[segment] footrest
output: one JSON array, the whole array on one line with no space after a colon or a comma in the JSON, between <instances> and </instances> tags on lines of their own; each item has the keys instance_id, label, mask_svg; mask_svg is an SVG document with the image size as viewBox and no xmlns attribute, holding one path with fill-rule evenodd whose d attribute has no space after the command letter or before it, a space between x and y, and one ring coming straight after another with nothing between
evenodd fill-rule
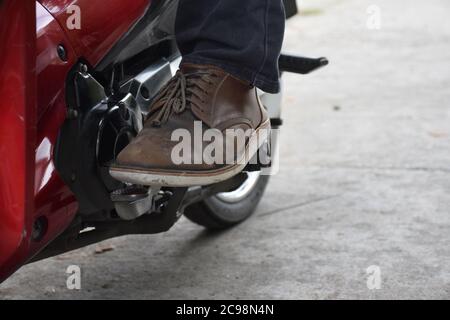
<instances>
[{"instance_id":1,"label":"footrest","mask_svg":"<svg viewBox=\"0 0 450 320\"><path fill-rule=\"evenodd\" d=\"M279 67L280 71L295 73L302 74L307 74L312 72L324 66L328 65L329 62L328 59L323 57L319 58L309 58L305 57L288 55L282 54L279 59Z\"/></svg>"}]
</instances>

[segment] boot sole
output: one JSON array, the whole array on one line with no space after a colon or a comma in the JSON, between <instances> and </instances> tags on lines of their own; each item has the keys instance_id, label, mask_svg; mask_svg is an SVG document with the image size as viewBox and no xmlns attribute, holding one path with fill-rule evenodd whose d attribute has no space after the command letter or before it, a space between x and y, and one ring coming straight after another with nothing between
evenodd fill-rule
<instances>
[{"instance_id":1,"label":"boot sole","mask_svg":"<svg viewBox=\"0 0 450 320\"><path fill-rule=\"evenodd\" d=\"M224 181L229 179L241 172L246 167L247 163L243 163L242 160L233 165L227 166L223 168L215 170L205 171L157 171L154 169L150 170L115 167L111 167L109 171L112 177L123 182L147 186L178 187L200 186L209 185ZM261 146L269 138L270 121L269 119L257 128L250 138L244 154L244 158L249 153L248 159L252 159ZM257 147L250 152L249 146L257 143ZM257 138L260 134L260 139Z\"/></svg>"}]
</instances>

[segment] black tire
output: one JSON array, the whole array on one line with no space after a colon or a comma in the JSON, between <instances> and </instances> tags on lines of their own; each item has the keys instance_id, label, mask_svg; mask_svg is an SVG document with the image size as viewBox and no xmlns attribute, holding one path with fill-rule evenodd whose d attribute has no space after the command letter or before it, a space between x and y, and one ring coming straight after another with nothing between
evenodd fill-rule
<instances>
[{"instance_id":1,"label":"black tire","mask_svg":"<svg viewBox=\"0 0 450 320\"><path fill-rule=\"evenodd\" d=\"M191 221L208 229L218 230L230 228L248 219L254 212L263 195L269 180L269 176L265 175L260 175L257 181L248 194L242 199L237 202L227 202L216 196L213 196L201 202L192 205L185 210L185 216Z\"/></svg>"}]
</instances>

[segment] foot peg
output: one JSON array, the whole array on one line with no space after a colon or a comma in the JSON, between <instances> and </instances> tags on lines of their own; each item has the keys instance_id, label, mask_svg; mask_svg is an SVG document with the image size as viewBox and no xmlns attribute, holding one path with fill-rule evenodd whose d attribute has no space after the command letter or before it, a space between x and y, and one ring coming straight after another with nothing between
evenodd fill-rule
<instances>
[{"instance_id":1,"label":"foot peg","mask_svg":"<svg viewBox=\"0 0 450 320\"><path fill-rule=\"evenodd\" d=\"M298 56L294 56L282 54L279 59L279 67L280 71L302 74L308 74L324 66L328 65L329 62L328 59L323 57L319 58L310 58Z\"/></svg>"},{"instance_id":2,"label":"foot peg","mask_svg":"<svg viewBox=\"0 0 450 320\"><path fill-rule=\"evenodd\" d=\"M155 212L156 208L156 198L160 191L160 187L153 187L149 188L134 186L130 186L116 191L111 194L111 199L114 203L116 211L120 218L127 220L133 220L147 213Z\"/></svg>"}]
</instances>

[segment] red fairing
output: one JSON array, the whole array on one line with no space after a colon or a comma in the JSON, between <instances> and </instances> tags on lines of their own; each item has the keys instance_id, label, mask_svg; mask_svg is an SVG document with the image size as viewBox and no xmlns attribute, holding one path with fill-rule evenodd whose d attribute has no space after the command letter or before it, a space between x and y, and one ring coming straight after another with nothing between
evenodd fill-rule
<instances>
[{"instance_id":1,"label":"red fairing","mask_svg":"<svg viewBox=\"0 0 450 320\"><path fill-rule=\"evenodd\" d=\"M17 263L21 263L29 248L32 223L31 216L34 211L34 156L36 136L36 104L35 43L35 5L34 0L2 0L0 4L0 112L0 158L2 162L0 169L0 279L15 270Z\"/></svg>"},{"instance_id":2,"label":"red fairing","mask_svg":"<svg viewBox=\"0 0 450 320\"><path fill-rule=\"evenodd\" d=\"M146 10L149 5L150 0L135 0L131 1L115 0L41 0L41 4L32 0L2 0L0 4L0 97L0 157L2 164L0 168L0 282L17 269L66 229L75 216L77 209L76 198L60 178L54 166L54 150L59 131L66 118L65 82L69 71L80 58L87 60L91 65L95 66ZM81 30L70 30L67 26L68 8L72 5L79 6L81 14ZM43 219L47 223L44 235L38 239L32 239L33 224L38 219ZM64 62L57 54L57 45L62 45L65 49L67 57Z\"/></svg>"},{"instance_id":3,"label":"red fairing","mask_svg":"<svg viewBox=\"0 0 450 320\"><path fill-rule=\"evenodd\" d=\"M74 217L78 206L75 197L59 176L53 162L54 155L53 153L59 131L66 118L65 82L69 71L76 62L77 57L59 24L42 5L36 3L37 38L36 43L37 97L37 108L38 116L35 159L35 178L34 183L35 209L32 215L33 220L44 217L48 224L44 237L38 241L31 241L28 256L32 256L63 231L70 224ZM64 47L66 54L65 62L58 55L57 50L58 45Z\"/></svg>"},{"instance_id":4,"label":"red fairing","mask_svg":"<svg viewBox=\"0 0 450 320\"><path fill-rule=\"evenodd\" d=\"M2 50L2 67L0 85L0 92L9 103L0 106L1 113L8 116L0 118L0 155L6 165L0 167L0 206L6 210L0 210L0 281L41 249L64 230L71 222L77 210L76 199L59 177L53 163L53 151L59 130L66 117L65 92L65 80L70 69L76 60L76 56L57 21L38 3L27 1L28 7L20 9L17 4L2 9L12 21L7 22L2 19L2 31L9 27L9 32L2 33L1 45L7 41L10 49L15 42L19 50L7 57L13 50ZM47 224L44 236L37 240L32 240L32 225L38 218L44 219ZM23 25L23 21L37 21L27 26L27 32L20 36L19 30L11 30L11 26ZM56 45L63 45L67 52L67 61L63 61L57 56ZM21 189L26 191L25 200L13 199ZM27 109L19 109L20 104L19 97L25 98ZM36 13L26 19L20 12L29 12L30 8ZM22 86L27 93L18 92ZM23 138L27 145L20 145ZM28 205L21 209L22 202ZM8 93L14 98L7 99ZM18 166L22 162L26 167ZM13 38L6 39L8 34Z\"/></svg>"},{"instance_id":5,"label":"red fairing","mask_svg":"<svg viewBox=\"0 0 450 320\"><path fill-rule=\"evenodd\" d=\"M134 24L143 15L150 4L152 0L135 0L129 1L117 0L40 0L41 4L48 9L64 29L67 35L70 40L77 55L84 58L93 66L97 65L100 61L113 46Z\"/></svg>"}]
</instances>

